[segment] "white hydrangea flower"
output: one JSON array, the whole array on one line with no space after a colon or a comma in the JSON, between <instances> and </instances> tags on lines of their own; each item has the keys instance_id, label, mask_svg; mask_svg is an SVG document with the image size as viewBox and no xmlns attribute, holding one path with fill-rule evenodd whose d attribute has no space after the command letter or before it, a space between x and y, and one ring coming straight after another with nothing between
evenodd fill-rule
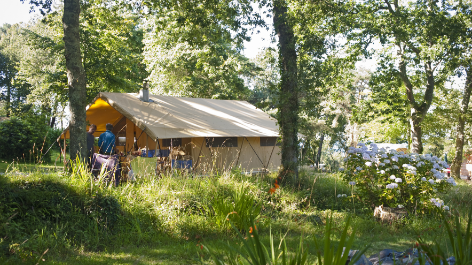
<instances>
[{"instance_id":1,"label":"white hydrangea flower","mask_svg":"<svg viewBox=\"0 0 472 265\"><path fill-rule=\"evenodd\" d=\"M386 165L383 163L379 163L380 168L381 167Z\"/></svg>"},{"instance_id":2,"label":"white hydrangea flower","mask_svg":"<svg viewBox=\"0 0 472 265\"><path fill-rule=\"evenodd\" d=\"M391 159L393 160L391 161L398 162L398 157L397 156L393 156Z\"/></svg>"},{"instance_id":3,"label":"white hydrangea flower","mask_svg":"<svg viewBox=\"0 0 472 265\"><path fill-rule=\"evenodd\" d=\"M396 176L392 175L388 178L390 178L392 180L396 179Z\"/></svg>"},{"instance_id":4,"label":"white hydrangea flower","mask_svg":"<svg viewBox=\"0 0 472 265\"><path fill-rule=\"evenodd\" d=\"M380 174L385 174L385 171L384 170L380 170Z\"/></svg>"},{"instance_id":5,"label":"white hydrangea flower","mask_svg":"<svg viewBox=\"0 0 472 265\"><path fill-rule=\"evenodd\" d=\"M396 177L395 182L400 183L402 182L402 179L401 178L397 178Z\"/></svg>"},{"instance_id":6,"label":"white hydrangea flower","mask_svg":"<svg viewBox=\"0 0 472 265\"><path fill-rule=\"evenodd\" d=\"M368 161L370 162L365 162L365 165L369 167L373 166L372 165L372 162Z\"/></svg>"},{"instance_id":7,"label":"white hydrangea flower","mask_svg":"<svg viewBox=\"0 0 472 265\"><path fill-rule=\"evenodd\" d=\"M396 165L393 165L394 170L395 169L399 169L400 168Z\"/></svg>"},{"instance_id":8,"label":"white hydrangea flower","mask_svg":"<svg viewBox=\"0 0 472 265\"><path fill-rule=\"evenodd\" d=\"M441 207L445 204L444 203L441 199L437 198L431 198L430 200L433 204L434 205L440 208Z\"/></svg>"},{"instance_id":9,"label":"white hydrangea flower","mask_svg":"<svg viewBox=\"0 0 472 265\"><path fill-rule=\"evenodd\" d=\"M430 179L428 180L430 184L435 184L435 181L432 179Z\"/></svg>"},{"instance_id":10,"label":"white hydrangea flower","mask_svg":"<svg viewBox=\"0 0 472 265\"><path fill-rule=\"evenodd\" d=\"M449 207L448 206L444 206L443 209L447 211L449 211Z\"/></svg>"},{"instance_id":11,"label":"white hydrangea flower","mask_svg":"<svg viewBox=\"0 0 472 265\"><path fill-rule=\"evenodd\" d=\"M398 184L394 183L390 183L392 184L387 184L386 187L388 189L393 189L398 187Z\"/></svg>"},{"instance_id":12,"label":"white hydrangea flower","mask_svg":"<svg viewBox=\"0 0 472 265\"><path fill-rule=\"evenodd\" d=\"M422 181L426 181L428 180L424 177L422 177L421 179Z\"/></svg>"}]
</instances>

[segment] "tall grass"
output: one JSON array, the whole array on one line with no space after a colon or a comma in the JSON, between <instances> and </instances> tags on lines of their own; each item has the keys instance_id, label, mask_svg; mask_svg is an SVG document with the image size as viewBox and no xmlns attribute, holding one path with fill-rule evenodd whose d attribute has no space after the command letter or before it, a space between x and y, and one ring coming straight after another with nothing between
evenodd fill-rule
<instances>
[{"instance_id":1,"label":"tall grass","mask_svg":"<svg viewBox=\"0 0 472 265\"><path fill-rule=\"evenodd\" d=\"M340 182L336 175L303 173L299 184L294 187L281 187L272 194L268 192L275 182L276 175L247 176L235 171L218 175L202 176L187 174L171 174L163 176L148 175L131 182L123 182L118 188L90 175L85 164L77 161L71 165L72 171L46 175L34 170L19 175L12 171L0 177L0 263L36 263L41 260L66 259L68 264L76 262L71 257L79 257L84 253L84 257L98 255L97 260L104 259L99 253L105 252L109 256L117 255L123 248L153 249L175 244L180 247L168 247L179 253L176 259L197 262L197 252L201 243L221 254L225 249L220 242L222 238L229 241L238 240L240 234L249 233L248 220L256 219L260 242L270 250L272 240L274 247L279 245L273 235L282 235L283 241L280 251L286 246L288 256L299 255L296 249L301 243L309 261L315 261L318 252L312 243L313 235L325 235L325 229L330 223L331 231L343 230L348 216L352 216L351 228L346 231L349 236L356 235L351 249L361 249L366 243L372 243L370 253L387 248L402 250L414 246L417 236L422 233L426 243L440 236L447 235L443 225L440 229L441 219L433 216L426 218L412 216L403 223L386 225L377 222L368 211L358 211L364 206L356 199L356 216L350 202L336 196L348 192L350 187ZM467 201L471 198L471 187L460 181L457 189L444 197L447 204L464 216L464 209L468 209ZM331 234L331 244L337 248L341 243L341 233ZM231 227L230 221L236 225L236 231ZM210 257L204 256L203 261L208 262ZM332 223L326 222L332 214ZM446 242L441 241L439 245L444 246ZM320 249L324 250L324 244L320 244Z\"/></svg>"}]
</instances>

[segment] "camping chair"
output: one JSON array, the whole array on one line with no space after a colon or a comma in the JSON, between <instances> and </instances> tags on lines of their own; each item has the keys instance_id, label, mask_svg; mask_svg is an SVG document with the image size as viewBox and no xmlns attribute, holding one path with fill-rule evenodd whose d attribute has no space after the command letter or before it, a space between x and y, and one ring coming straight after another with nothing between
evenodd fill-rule
<instances>
[{"instance_id":1,"label":"camping chair","mask_svg":"<svg viewBox=\"0 0 472 265\"><path fill-rule=\"evenodd\" d=\"M92 168L91 170L93 175L98 178L100 173L103 167L105 174L104 179L106 182L113 181L115 182L115 186L119 186L118 185L120 181L121 172L121 168L119 159L119 155L105 155L94 153L92 159Z\"/></svg>"}]
</instances>

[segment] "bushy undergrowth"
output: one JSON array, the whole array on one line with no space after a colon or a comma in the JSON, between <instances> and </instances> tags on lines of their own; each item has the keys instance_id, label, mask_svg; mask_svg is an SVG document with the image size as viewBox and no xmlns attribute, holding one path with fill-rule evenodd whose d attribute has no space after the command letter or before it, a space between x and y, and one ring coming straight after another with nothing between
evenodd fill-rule
<instances>
[{"instance_id":1,"label":"bushy undergrowth","mask_svg":"<svg viewBox=\"0 0 472 265\"><path fill-rule=\"evenodd\" d=\"M0 176L0 263L36 263L41 260L59 256L64 257L100 251L112 252L127 246L141 247L154 246L160 242L191 242L189 246L196 251L184 254L197 259L197 243L206 242L219 246L218 239L235 239L237 234L232 228L229 221L234 222L241 233L249 233L247 223L254 218L258 221L257 227L263 241L267 243L269 230L286 237L285 241L290 252L297 245L301 234L312 235L321 233L327 216L332 214L334 230L344 227L346 217L356 213L352 221L357 236L367 236L368 240L373 240L372 235L384 236L398 233L407 238L414 238L425 230L433 237L437 236L440 219L412 217L400 224L384 225L379 223L371 216L372 212L364 207L360 201L338 196L350 192L350 187L336 175L301 173L298 184L293 187L277 186L275 175L247 176L236 173L204 177L178 174L160 177L150 176L113 187L95 179L86 172L85 164L73 167L73 173L43 175L39 173L12 173L6 176ZM469 187L461 184L444 197L445 202L458 209L466 208L471 198ZM315 257L316 253L309 249L309 259ZM367 243L361 239L354 247Z\"/></svg>"},{"instance_id":2,"label":"bushy undergrowth","mask_svg":"<svg viewBox=\"0 0 472 265\"><path fill-rule=\"evenodd\" d=\"M443 201L436 197L440 194L443 194L456 184L453 178L445 176L441 169L447 167L447 163L431 155L406 154L392 150L379 149L375 144L371 144L370 148L359 142L359 148L350 147L343 172L343 177L350 185L355 186L354 190L361 200L373 208L380 205L391 207L405 208L411 212L430 210L437 207L445 210L449 210L449 206L444 205Z\"/></svg>"},{"instance_id":3,"label":"bushy undergrowth","mask_svg":"<svg viewBox=\"0 0 472 265\"><path fill-rule=\"evenodd\" d=\"M54 248L59 251L67 250L70 245L82 245L92 247L97 247L97 237L105 238L113 233L113 227L121 213L120 206L115 198L99 193L91 195L82 194L69 185L66 181L37 174L33 174L13 181L5 177L0 177L0 227L0 256L19 258L23 261L38 258L45 251Z\"/></svg>"},{"instance_id":4,"label":"bushy undergrowth","mask_svg":"<svg viewBox=\"0 0 472 265\"><path fill-rule=\"evenodd\" d=\"M46 153L49 147L55 142L61 131L57 129L52 129L43 122L39 121L26 121L15 118L4 121L0 123L0 144L0 158L10 160L15 159L24 160L32 162L37 162L41 159L43 161L49 162L50 158L50 152Z\"/></svg>"}]
</instances>

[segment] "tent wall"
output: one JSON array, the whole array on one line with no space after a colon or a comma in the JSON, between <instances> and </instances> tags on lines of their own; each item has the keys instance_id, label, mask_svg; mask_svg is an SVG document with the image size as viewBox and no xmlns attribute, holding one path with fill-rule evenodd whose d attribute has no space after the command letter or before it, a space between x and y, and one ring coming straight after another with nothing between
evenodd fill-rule
<instances>
[{"instance_id":1,"label":"tent wall","mask_svg":"<svg viewBox=\"0 0 472 265\"><path fill-rule=\"evenodd\" d=\"M277 170L281 163L280 146L261 146L260 137L237 137L237 147L207 147L205 137L198 138L183 138L181 142L186 154L191 155L193 167L196 167L196 171L204 173L216 170L220 171L224 171L240 165L243 171L256 170L266 168L272 171ZM121 152L135 150L134 141L136 139L137 148L141 149L156 150L156 142L130 120L125 117L123 120L117 119L114 130L119 131L125 124L126 126L119 135L126 135L126 141L125 146L118 146ZM159 144L157 148L167 149L170 147L164 147L163 140L159 138Z\"/></svg>"},{"instance_id":2,"label":"tent wall","mask_svg":"<svg viewBox=\"0 0 472 265\"><path fill-rule=\"evenodd\" d=\"M207 172L213 169L223 170L227 170L233 167L241 165L242 170L246 171L260 169L265 167L271 170L277 170L281 163L280 146L260 146L260 137L238 137L238 147L214 147L210 148L206 146L205 138L201 137L202 138L192 138L191 142L193 165L197 167L197 171L203 172Z\"/></svg>"}]
</instances>

